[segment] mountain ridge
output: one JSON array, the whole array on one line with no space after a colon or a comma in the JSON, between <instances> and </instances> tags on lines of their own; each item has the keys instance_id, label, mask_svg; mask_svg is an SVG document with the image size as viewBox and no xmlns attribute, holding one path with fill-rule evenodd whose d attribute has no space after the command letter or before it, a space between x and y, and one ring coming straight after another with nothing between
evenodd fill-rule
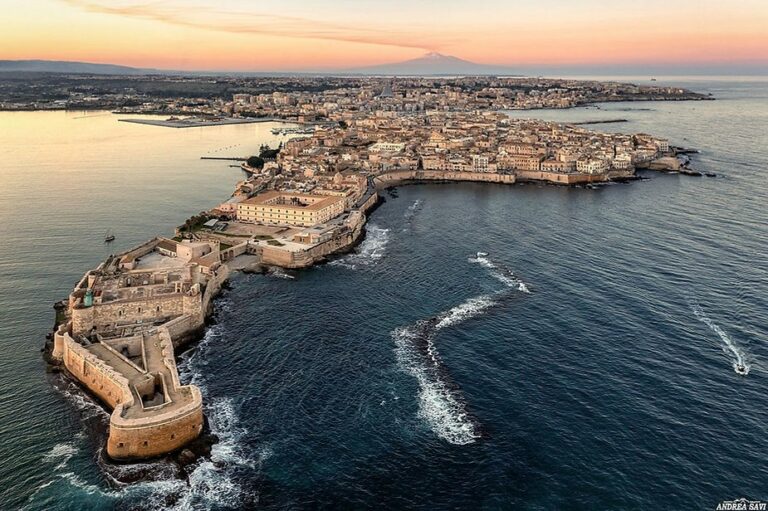
<instances>
[{"instance_id":1,"label":"mountain ridge","mask_svg":"<svg viewBox=\"0 0 768 511\"><path fill-rule=\"evenodd\" d=\"M451 76L462 75L492 75L521 76L508 67L480 64L449 55L445 55L435 52L429 52L420 57L404 61L350 69L345 72L352 74L375 75L414 75L418 76L443 75Z\"/></svg>"}]
</instances>

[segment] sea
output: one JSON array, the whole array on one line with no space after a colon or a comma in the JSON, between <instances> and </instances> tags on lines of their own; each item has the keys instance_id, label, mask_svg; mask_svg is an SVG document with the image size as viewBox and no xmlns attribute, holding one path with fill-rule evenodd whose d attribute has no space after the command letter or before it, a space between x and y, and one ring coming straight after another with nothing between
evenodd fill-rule
<instances>
[{"instance_id":1,"label":"sea","mask_svg":"<svg viewBox=\"0 0 768 511\"><path fill-rule=\"evenodd\" d=\"M677 85L714 96L717 101L613 103L565 110L513 111L511 116L570 122L623 119L627 122L592 125L593 129L659 135L676 145L698 149L692 165L716 178L644 172L642 180L590 189L540 185L438 184L404 186L382 192L384 203L371 215L363 242L352 252L309 270L235 276L215 305L215 320L198 343L180 355L181 380L201 387L211 431L220 438L209 459L200 460L180 479L171 464L161 461L116 466L105 464L102 450L108 413L62 375L48 373L40 352L54 319L53 302L65 298L82 274L106 257L155 235L170 235L186 218L226 200L243 173L226 160L200 160L201 156L241 157L282 139L271 134L272 123L177 129L124 123L108 112L0 112L0 508L36 510L123 509L484 509L567 510L715 509L720 502L742 498L768 502L768 78L716 77L658 77L657 85ZM112 245L102 243L107 230L117 237Z\"/></svg>"}]
</instances>

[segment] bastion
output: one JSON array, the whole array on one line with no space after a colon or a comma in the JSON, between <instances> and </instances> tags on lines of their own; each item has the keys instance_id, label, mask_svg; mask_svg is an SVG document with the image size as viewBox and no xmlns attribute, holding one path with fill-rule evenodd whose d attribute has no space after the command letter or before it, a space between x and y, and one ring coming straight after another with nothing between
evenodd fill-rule
<instances>
[{"instance_id":1,"label":"bastion","mask_svg":"<svg viewBox=\"0 0 768 511\"><path fill-rule=\"evenodd\" d=\"M155 238L135 248L109 258L84 276L61 306L53 339L52 361L111 409L106 453L115 460L129 460L157 457L179 449L199 436L203 429L203 404L199 387L180 384L174 350L202 329L213 298L230 272L221 262L219 244L215 242L182 242L161 238Z\"/></svg>"}]
</instances>

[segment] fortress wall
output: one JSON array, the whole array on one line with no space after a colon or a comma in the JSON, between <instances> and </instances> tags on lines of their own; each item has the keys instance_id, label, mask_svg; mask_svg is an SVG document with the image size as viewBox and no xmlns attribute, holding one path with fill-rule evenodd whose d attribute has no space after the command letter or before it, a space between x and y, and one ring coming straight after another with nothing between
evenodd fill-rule
<instances>
[{"instance_id":1,"label":"fortress wall","mask_svg":"<svg viewBox=\"0 0 768 511\"><path fill-rule=\"evenodd\" d=\"M99 358L77 343L66 333L62 334L56 333L56 341L61 343L61 358L67 371L91 392L96 395L103 401L113 408L122 403L133 403L133 398L129 388L128 380L114 370Z\"/></svg>"},{"instance_id":2,"label":"fortress wall","mask_svg":"<svg viewBox=\"0 0 768 511\"><path fill-rule=\"evenodd\" d=\"M323 243L317 245L306 250L294 252L267 245L259 245L259 254L261 258L261 263L271 265L295 269L308 267L326 256L344 249L355 243L362 233L363 227L365 223L365 215L360 215L358 223L352 227L350 231L341 236L336 237Z\"/></svg>"},{"instance_id":3,"label":"fortress wall","mask_svg":"<svg viewBox=\"0 0 768 511\"><path fill-rule=\"evenodd\" d=\"M515 183L516 179L514 174L483 173L479 172L441 171L423 170L425 171L394 171L381 174L377 176L375 180L378 186L393 186L400 183L415 181L455 181L488 182L510 184Z\"/></svg>"},{"instance_id":4,"label":"fortress wall","mask_svg":"<svg viewBox=\"0 0 768 511\"><path fill-rule=\"evenodd\" d=\"M599 174L594 175L588 174L564 174L551 172L531 171L515 171L520 181L541 181L564 185L581 184L606 181L605 175Z\"/></svg>"},{"instance_id":5,"label":"fortress wall","mask_svg":"<svg viewBox=\"0 0 768 511\"><path fill-rule=\"evenodd\" d=\"M359 209L364 215L374 206L378 203L379 197L377 193L373 193Z\"/></svg>"},{"instance_id":6,"label":"fortress wall","mask_svg":"<svg viewBox=\"0 0 768 511\"><path fill-rule=\"evenodd\" d=\"M107 452L114 459L147 458L162 455L180 448L200 434L203 428L202 394L196 386L181 386L178 379L170 333L161 329L161 342L163 346L163 362L171 371L171 380L165 382L191 398L191 403L181 408L158 413L149 417L129 420L122 417L124 408L134 404L128 381L95 355L73 340L63 325L55 335L54 357L62 361L68 372L79 382L114 410L111 415Z\"/></svg>"},{"instance_id":7,"label":"fortress wall","mask_svg":"<svg viewBox=\"0 0 768 511\"><path fill-rule=\"evenodd\" d=\"M246 253L249 243L246 241L230 248L225 250L221 251L221 261L228 261L238 256Z\"/></svg>"},{"instance_id":8,"label":"fortress wall","mask_svg":"<svg viewBox=\"0 0 768 511\"><path fill-rule=\"evenodd\" d=\"M155 237L133 248L115 255L115 257L119 259L126 256L130 256L132 258L137 258L147 254L152 251L153 251L161 239L159 237Z\"/></svg>"},{"instance_id":9,"label":"fortress wall","mask_svg":"<svg viewBox=\"0 0 768 511\"><path fill-rule=\"evenodd\" d=\"M182 338L190 332L196 330L204 324L199 319L187 314L186 314L162 325L162 327L168 331L172 339Z\"/></svg>"},{"instance_id":10,"label":"fortress wall","mask_svg":"<svg viewBox=\"0 0 768 511\"><path fill-rule=\"evenodd\" d=\"M122 353L123 349L127 349L128 354L132 357L137 356L141 356L143 359L143 345L142 341L143 339L141 335L136 335L134 336L111 339L101 340L101 343L106 347L117 353Z\"/></svg>"},{"instance_id":11,"label":"fortress wall","mask_svg":"<svg viewBox=\"0 0 768 511\"><path fill-rule=\"evenodd\" d=\"M107 446L107 451L110 457L120 460L147 458L163 455L178 449L199 436L203 428L203 421L202 398L199 390L195 387L190 387L195 394L195 401L185 409L166 414L159 414L149 419L138 419L130 421L120 420L117 408L113 414L110 423L110 430Z\"/></svg>"},{"instance_id":12,"label":"fortress wall","mask_svg":"<svg viewBox=\"0 0 768 511\"><path fill-rule=\"evenodd\" d=\"M191 402L182 408L158 413L149 418L126 420L121 417L121 410L116 408L110 422L110 432L107 448L108 455L116 459L146 458L161 455L178 449L195 438L202 432L203 426L202 395L196 386L182 386L178 377L171 333L163 326L157 329L163 364L169 369L170 378L165 380L166 385L189 398Z\"/></svg>"},{"instance_id":13,"label":"fortress wall","mask_svg":"<svg viewBox=\"0 0 768 511\"><path fill-rule=\"evenodd\" d=\"M149 323L171 317L182 315L185 311L183 295L177 294L155 297L111 304L97 304L91 307L72 308L72 319L73 335L88 335L93 327L100 329L110 329L117 323L127 324L139 322Z\"/></svg>"},{"instance_id":14,"label":"fortress wall","mask_svg":"<svg viewBox=\"0 0 768 511\"><path fill-rule=\"evenodd\" d=\"M229 277L231 272L228 266L224 265L220 265L215 271L207 284L201 300L197 300L201 307L200 311L201 321L204 321L205 317L210 313L212 300L220 291L222 287Z\"/></svg>"}]
</instances>

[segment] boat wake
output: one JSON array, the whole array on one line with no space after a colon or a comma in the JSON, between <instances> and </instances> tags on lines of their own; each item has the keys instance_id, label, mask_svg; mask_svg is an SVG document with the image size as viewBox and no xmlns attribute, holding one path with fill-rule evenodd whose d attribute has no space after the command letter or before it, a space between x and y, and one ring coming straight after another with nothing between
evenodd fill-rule
<instances>
[{"instance_id":1,"label":"boat wake","mask_svg":"<svg viewBox=\"0 0 768 511\"><path fill-rule=\"evenodd\" d=\"M482 252L478 252L477 254L468 258L469 262L480 265L487 269L492 276L509 287L514 288L523 293L530 293L528 286L514 274L512 270L508 269L489 259L488 255Z\"/></svg>"},{"instance_id":2,"label":"boat wake","mask_svg":"<svg viewBox=\"0 0 768 511\"><path fill-rule=\"evenodd\" d=\"M368 224L366 228L366 236L355 252L334 260L329 263L330 265L339 266L354 270L359 268L373 265L384 256L386 247L390 239L390 230L379 227L373 224Z\"/></svg>"},{"instance_id":3,"label":"boat wake","mask_svg":"<svg viewBox=\"0 0 768 511\"><path fill-rule=\"evenodd\" d=\"M691 307L695 316L702 322L706 324L709 328L719 336L723 351L731 360L734 371L738 374L745 376L749 373L751 367L749 353L732 340L725 331L708 317L702 308L698 303L693 303Z\"/></svg>"}]
</instances>

